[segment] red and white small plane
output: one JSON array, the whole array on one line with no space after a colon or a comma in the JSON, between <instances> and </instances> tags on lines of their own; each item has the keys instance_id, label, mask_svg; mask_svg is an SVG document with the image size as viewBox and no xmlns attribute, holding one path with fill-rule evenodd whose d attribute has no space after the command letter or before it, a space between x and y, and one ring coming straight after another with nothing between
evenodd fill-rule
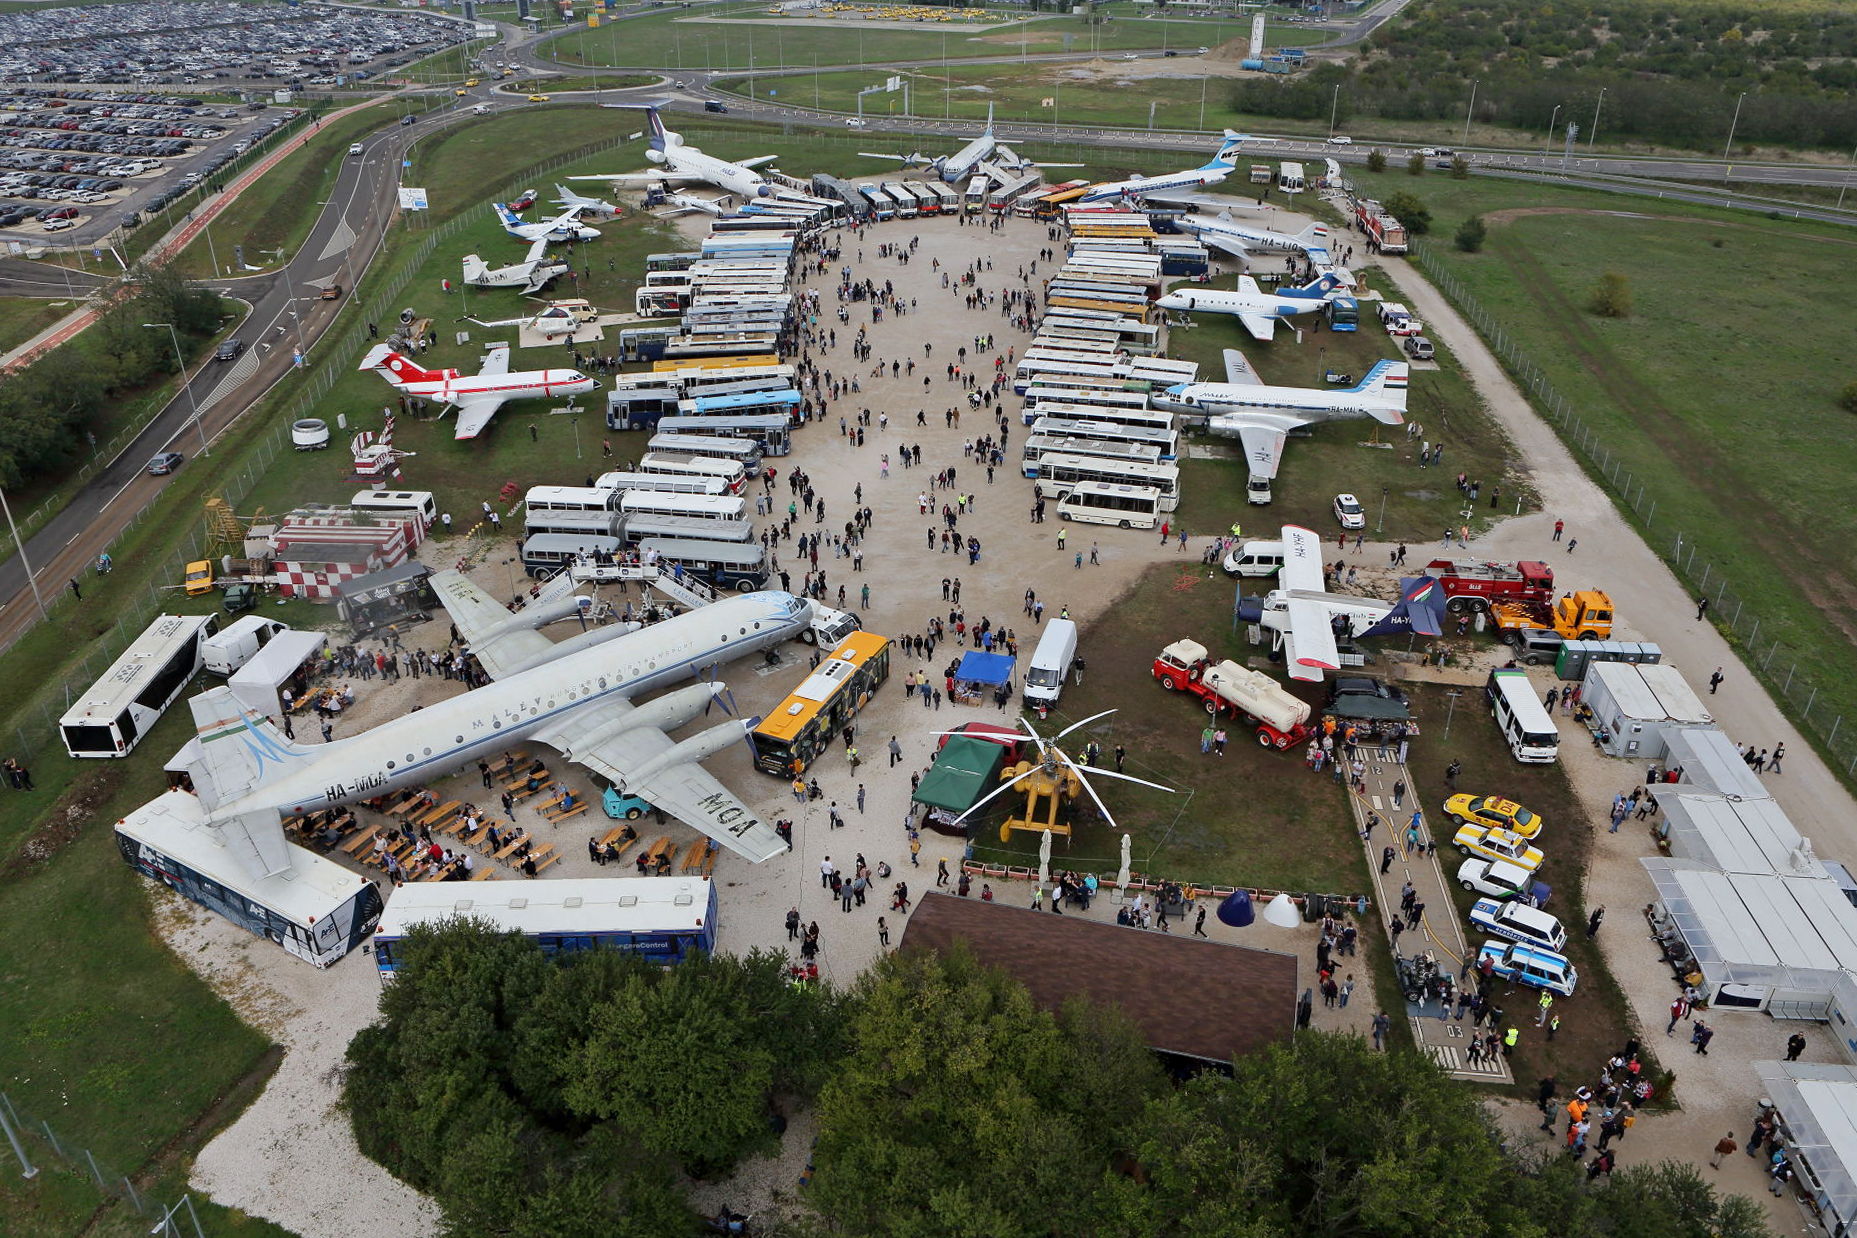
<instances>
[{"instance_id":1,"label":"red and white small plane","mask_svg":"<svg viewBox=\"0 0 1857 1238\"><path fill-rule=\"evenodd\" d=\"M442 401L442 408L456 406L458 413L454 439L465 440L477 437L506 400L574 396L597 390L598 382L574 369L553 369L510 373L508 346L495 346L485 355L479 375L465 376L455 369L427 370L386 344L376 344L363 358L358 369L376 371L403 394Z\"/></svg>"}]
</instances>

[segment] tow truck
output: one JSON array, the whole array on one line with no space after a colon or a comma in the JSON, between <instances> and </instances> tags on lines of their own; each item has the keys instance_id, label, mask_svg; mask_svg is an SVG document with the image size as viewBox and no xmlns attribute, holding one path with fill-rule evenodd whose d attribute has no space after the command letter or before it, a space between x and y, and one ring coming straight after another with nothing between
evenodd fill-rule
<instances>
[{"instance_id":1,"label":"tow truck","mask_svg":"<svg viewBox=\"0 0 1857 1238\"><path fill-rule=\"evenodd\" d=\"M1431 561L1423 572L1437 581L1447 596L1447 609L1453 613L1474 613L1488 609L1494 603L1517 602L1546 607L1554 600L1554 578L1552 570L1543 562L1523 561L1511 564L1461 559L1438 558Z\"/></svg>"},{"instance_id":2,"label":"tow truck","mask_svg":"<svg viewBox=\"0 0 1857 1238\"><path fill-rule=\"evenodd\" d=\"M1152 674L1167 691L1187 692L1201 700L1210 715L1232 714L1254 727L1259 746L1282 750L1310 738L1314 731L1309 725L1311 707L1263 673L1239 666L1228 659L1213 665L1205 645L1184 638L1166 646L1152 664Z\"/></svg>"},{"instance_id":3,"label":"tow truck","mask_svg":"<svg viewBox=\"0 0 1857 1238\"><path fill-rule=\"evenodd\" d=\"M1553 631L1566 640L1593 640L1610 638L1613 620L1613 607L1608 594L1599 590L1580 590L1562 596L1552 607L1540 603L1516 602L1494 603L1489 610L1498 629L1506 637L1532 629Z\"/></svg>"}]
</instances>

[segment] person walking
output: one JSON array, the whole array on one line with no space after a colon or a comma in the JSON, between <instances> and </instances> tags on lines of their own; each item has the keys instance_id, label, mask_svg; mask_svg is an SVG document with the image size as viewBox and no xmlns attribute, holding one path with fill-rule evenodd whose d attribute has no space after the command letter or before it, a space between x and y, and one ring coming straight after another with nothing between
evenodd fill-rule
<instances>
[{"instance_id":1,"label":"person walking","mask_svg":"<svg viewBox=\"0 0 1857 1238\"><path fill-rule=\"evenodd\" d=\"M880 915L877 922L878 932L881 947L888 948L890 945L890 936L886 918Z\"/></svg>"},{"instance_id":2,"label":"person walking","mask_svg":"<svg viewBox=\"0 0 1857 1238\"><path fill-rule=\"evenodd\" d=\"M1688 1004L1685 996L1679 994L1672 1002L1670 1008L1670 1017L1666 1030L1666 1036L1673 1036L1674 1028L1677 1022L1688 1013Z\"/></svg>"},{"instance_id":3,"label":"person walking","mask_svg":"<svg viewBox=\"0 0 1857 1238\"><path fill-rule=\"evenodd\" d=\"M1802 1033L1796 1032L1787 1041L1786 1061L1797 1061L1807 1046L1806 1040Z\"/></svg>"},{"instance_id":4,"label":"person walking","mask_svg":"<svg viewBox=\"0 0 1857 1238\"><path fill-rule=\"evenodd\" d=\"M792 906L786 915L785 922L789 941L799 939L801 918L797 906Z\"/></svg>"},{"instance_id":5,"label":"person walking","mask_svg":"<svg viewBox=\"0 0 1857 1238\"><path fill-rule=\"evenodd\" d=\"M1720 684L1724 681L1724 676L1722 667L1718 666L1711 675L1708 680L1709 686L1709 691L1711 695L1716 694Z\"/></svg>"},{"instance_id":6,"label":"person walking","mask_svg":"<svg viewBox=\"0 0 1857 1238\"><path fill-rule=\"evenodd\" d=\"M1715 1145L1709 1164L1712 1169L1719 1169L1723 1158L1736 1152L1739 1147L1731 1132L1727 1132Z\"/></svg>"},{"instance_id":7,"label":"person walking","mask_svg":"<svg viewBox=\"0 0 1857 1238\"><path fill-rule=\"evenodd\" d=\"M1193 931L1193 935L1203 938L1209 937L1204 928L1207 912L1206 907L1202 906L1198 908Z\"/></svg>"},{"instance_id":8,"label":"person walking","mask_svg":"<svg viewBox=\"0 0 1857 1238\"><path fill-rule=\"evenodd\" d=\"M1713 1029L1703 1021L1698 1020L1695 1033L1692 1038L1695 1048L1694 1053L1701 1055L1708 1055L1708 1045L1713 1036Z\"/></svg>"},{"instance_id":9,"label":"person walking","mask_svg":"<svg viewBox=\"0 0 1857 1238\"><path fill-rule=\"evenodd\" d=\"M1602 904L1592 912L1589 918L1586 933L1589 940L1594 938L1599 929L1605 913L1605 908Z\"/></svg>"}]
</instances>

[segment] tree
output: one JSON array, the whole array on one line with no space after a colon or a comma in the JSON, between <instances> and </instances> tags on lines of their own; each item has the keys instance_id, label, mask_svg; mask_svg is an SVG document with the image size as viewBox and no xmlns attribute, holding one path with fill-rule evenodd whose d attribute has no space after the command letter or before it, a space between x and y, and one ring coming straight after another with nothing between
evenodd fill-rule
<instances>
[{"instance_id":1,"label":"tree","mask_svg":"<svg viewBox=\"0 0 1857 1238\"><path fill-rule=\"evenodd\" d=\"M1475 253L1480 251L1487 237L1487 227L1480 214L1468 218L1460 225L1455 234L1454 241L1458 249L1467 253Z\"/></svg>"},{"instance_id":2,"label":"tree","mask_svg":"<svg viewBox=\"0 0 1857 1238\"><path fill-rule=\"evenodd\" d=\"M1409 175L1416 177L1421 176L1425 170L1424 157L1415 151L1407 160L1406 169Z\"/></svg>"},{"instance_id":3,"label":"tree","mask_svg":"<svg viewBox=\"0 0 1857 1238\"><path fill-rule=\"evenodd\" d=\"M1633 302L1632 291L1627 277L1621 273L1607 272L1602 275L1594 287L1589 304L1591 311L1600 317L1623 318L1630 316Z\"/></svg>"},{"instance_id":4,"label":"tree","mask_svg":"<svg viewBox=\"0 0 1857 1238\"><path fill-rule=\"evenodd\" d=\"M1450 174L1452 179L1461 180L1469 179L1469 165L1467 160L1463 155L1459 154L1454 156L1451 163Z\"/></svg>"},{"instance_id":5,"label":"tree","mask_svg":"<svg viewBox=\"0 0 1857 1238\"><path fill-rule=\"evenodd\" d=\"M1377 147L1369 151L1367 158L1367 168L1370 173L1381 173L1385 171L1387 164L1386 154Z\"/></svg>"},{"instance_id":6,"label":"tree","mask_svg":"<svg viewBox=\"0 0 1857 1238\"><path fill-rule=\"evenodd\" d=\"M1429 232L1432 216L1421 199L1410 193L1400 191L1388 194L1383 204L1387 211L1400 221L1409 235L1423 235Z\"/></svg>"}]
</instances>

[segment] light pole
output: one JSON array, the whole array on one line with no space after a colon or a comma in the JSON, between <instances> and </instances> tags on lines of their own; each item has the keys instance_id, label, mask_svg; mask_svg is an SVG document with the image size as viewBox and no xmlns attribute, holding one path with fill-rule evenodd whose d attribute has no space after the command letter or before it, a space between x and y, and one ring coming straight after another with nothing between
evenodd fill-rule
<instances>
[{"instance_id":1,"label":"light pole","mask_svg":"<svg viewBox=\"0 0 1857 1238\"><path fill-rule=\"evenodd\" d=\"M32 569L26 555L26 551L10 512L10 506L7 502L3 490L0 490L0 513L4 513L22 564L25 568L30 587L42 619L48 619L45 606L37 586L36 575ZM36 1170L24 1175L31 1178ZM8 1134L11 1139L12 1133L9 1127Z\"/></svg>"},{"instance_id":2,"label":"light pole","mask_svg":"<svg viewBox=\"0 0 1857 1238\"><path fill-rule=\"evenodd\" d=\"M1199 117L1198 128L1203 131L1205 127L1205 113L1207 85L1209 81L1209 75L1202 75L1202 91L1199 108Z\"/></svg>"},{"instance_id":3,"label":"light pole","mask_svg":"<svg viewBox=\"0 0 1857 1238\"><path fill-rule=\"evenodd\" d=\"M172 323L146 323L140 324L146 329L165 329L169 332L176 356L178 371L183 387L187 394L195 425L200 438L203 458L210 455L196 398L186 373L184 359L178 343L178 335Z\"/></svg>"},{"instance_id":4,"label":"light pole","mask_svg":"<svg viewBox=\"0 0 1857 1238\"><path fill-rule=\"evenodd\" d=\"M1593 123L1589 135L1589 152L1593 149L1596 137L1600 113L1606 88L1601 87L1596 102Z\"/></svg>"},{"instance_id":5,"label":"light pole","mask_svg":"<svg viewBox=\"0 0 1857 1238\"><path fill-rule=\"evenodd\" d=\"M1734 135L1738 124L1738 119L1742 105L1748 92L1742 91L1738 97L1724 149L1724 158L1725 164L1723 176L1724 185L1728 181L1732 165L1728 162L1731 158L1731 154Z\"/></svg>"},{"instance_id":6,"label":"light pole","mask_svg":"<svg viewBox=\"0 0 1857 1238\"><path fill-rule=\"evenodd\" d=\"M1837 202L1838 209L1842 209L1844 198L1850 183L1853 171L1857 171L1857 148L1854 148L1850 164L1847 168L1847 173L1843 183L1840 187L1840 191Z\"/></svg>"},{"instance_id":7,"label":"light pole","mask_svg":"<svg viewBox=\"0 0 1857 1238\"><path fill-rule=\"evenodd\" d=\"M1480 79L1473 79L1469 102L1466 111L1466 118L1462 142L1467 145L1474 107L1474 103L1477 89L1480 84Z\"/></svg>"},{"instance_id":8,"label":"light pole","mask_svg":"<svg viewBox=\"0 0 1857 1238\"><path fill-rule=\"evenodd\" d=\"M1551 149L1551 144L1554 130L1561 104L1556 104L1551 115L1550 121L1544 141L1544 155L1548 154Z\"/></svg>"},{"instance_id":9,"label":"light pole","mask_svg":"<svg viewBox=\"0 0 1857 1238\"><path fill-rule=\"evenodd\" d=\"M1382 502L1378 518L1376 524L1376 535L1383 533L1384 523L1384 516L1388 499L1389 487L1382 485Z\"/></svg>"},{"instance_id":10,"label":"light pole","mask_svg":"<svg viewBox=\"0 0 1857 1238\"><path fill-rule=\"evenodd\" d=\"M1153 131L1155 124L1155 114L1158 103L1158 98L1150 100L1150 112L1148 120L1148 130Z\"/></svg>"},{"instance_id":11,"label":"light pole","mask_svg":"<svg viewBox=\"0 0 1857 1238\"><path fill-rule=\"evenodd\" d=\"M1331 104L1331 119L1329 132L1331 138L1335 135L1338 115L1338 97L1341 83L1337 82L1332 93Z\"/></svg>"}]
</instances>

